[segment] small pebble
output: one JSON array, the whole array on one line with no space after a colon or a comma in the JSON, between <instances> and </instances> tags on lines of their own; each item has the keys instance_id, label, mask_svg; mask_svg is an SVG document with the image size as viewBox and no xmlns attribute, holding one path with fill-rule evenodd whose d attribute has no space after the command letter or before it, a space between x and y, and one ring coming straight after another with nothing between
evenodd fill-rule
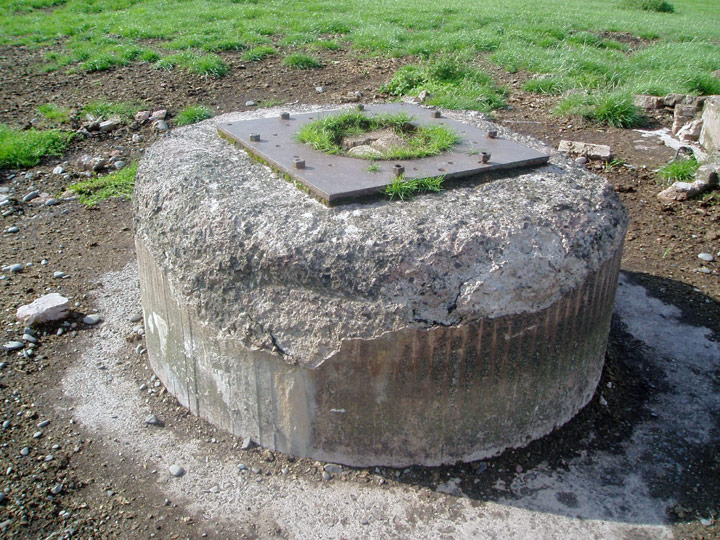
<instances>
[{"instance_id":1,"label":"small pebble","mask_svg":"<svg viewBox=\"0 0 720 540\"><path fill-rule=\"evenodd\" d=\"M340 474L342 471L342 467L338 465L334 464L327 464L323 467L324 471L330 474Z\"/></svg>"},{"instance_id":2,"label":"small pebble","mask_svg":"<svg viewBox=\"0 0 720 540\"><path fill-rule=\"evenodd\" d=\"M147 389L147 384L144 383L140 385L139 390L143 391Z\"/></svg>"},{"instance_id":3,"label":"small pebble","mask_svg":"<svg viewBox=\"0 0 720 540\"><path fill-rule=\"evenodd\" d=\"M0 492L0 505L5 499L5 493L1 491Z\"/></svg>"},{"instance_id":4,"label":"small pebble","mask_svg":"<svg viewBox=\"0 0 720 540\"><path fill-rule=\"evenodd\" d=\"M57 279L58 278L62 278L66 276L65 272L61 271L56 271L53 273L53 277Z\"/></svg>"},{"instance_id":5,"label":"small pebble","mask_svg":"<svg viewBox=\"0 0 720 540\"><path fill-rule=\"evenodd\" d=\"M588 161L589 160L585 157L582 156L577 158L576 157L575 162L578 164L583 165L587 163Z\"/></svg>"},{"instance_id":6,"label":"small pebble","mask_svg":"<svg viewBox=\"0 0 720 540\"><path fill-rule=\"evenodd\" d=\"M699 255L698 253L698 258L702 260L707 262L711 262L714 261L714 256L710 253L700 253Z\"/></svg>"},{"instance_id":7,"label":"small pebble","mask_svg":"<svg viewBox=\"0 0 720 540\"><path fill-rule=\"evenodd\" d=\"M4 421L2 425L3 429L7 429L10 428L11 424L10 421L6 420L7 421Z\"/></svg>"},{"instance_id":8,"label":"small pebble","mask_svg":"<svg viewBox=\"0 0 720 540\"><path fill-rule=\"evenodd\" d=\"M261 474L261 469L257 467L252 467L251 471L255 474Z\"/></svg>"},{"instance_id":9,"label":"small pebble","mask_svg":"<svg viewBox=\"0 0 720 540\"><path fill-rule=\"evenodd\" d=\"M15 226L9 228L5 231L8 233L15 233L19 232L19 228Z\"/></svg>"},{"instance_id":10,"label":"small pebble","mask_svg":"<svg viewBox=\"0 0 720 540\"><path fill-rule=\"evenodd\" d=\"M120 160L117 160L113 165L116 170L120 170L125 167L126 163L124 161Z\"/></svg>"},{"instance_id":11,"label":"small pebble","mask_svg":"<svg viewBox=\"0 0 720 540\"><path fill-rule=\"evenodd\" d=\"M53 495L57 495L62 492L63 488L62 484L56 484L52 489L51 487L50 491Z\"/></svg>"},{"instance_id":12,"label":"small pebble","mask_svg":"<svg viewBox=\"0 0 720 540\"><path fill-rule=\"evenodd\" d=\"M174 464L169 467L169 471L171 475L177 477L181 477L186 474L186 471L181 466Z\"/></svg>"},{"instance_id":13,"label":"small pebble","mask_svg":"<svg viewBox=\"0 0 720 540\"><path fill-rule=\"evenodd\" d=\"M58 200L54 198L50 198L45 202L45 206L55 206L60 204Z\"/></svg>"},{"instance_id":14,"label":"small pebble","mask_svg":"<svg viewBox=\"0 0 720 540\"><path fill-rule=\"evenodd\" d=\"M325 93L326 91L325 87L323 86L316 86L315 89L317 93Z\"/></svg>"},{"instance_id":15,"label":"small pebble","mask_svg":"<svg viewBox=\"0 0 720 540\"><path fill-rule=\"evenodd\" d=\"M11 341L4 344L3 347L4 350L9 351L21 349L25 346L23 342L17 341Z\"/></svg>"},{"instance_id":16,"label":"small pebble","mask_svg":"<svg viewBox=\"0 0 720 540\"><path fill-rule=\"evenodd\" d=\"M150 425L158 426L162 427L164 424L155 414L151 414L147 416L145 420L145 424Z\"/></svg>"},{"instance_id":17,"label":"small pebble","mask_svg":"<svg viewBox=\"0 0 720 540\"><path fill-rule=\"evenodd\" d=\"M94 325L100 322L101 320L101 315L97 314L92 314L83 318L83 323L87 325Z\"/></svg>"},{"instance_id":18,"label":"small pebble","mask_svg":"<svg viewBox=\"0 0 720 540\"><path fill-rule=\"evenodd\" d=\"M37 424L37 427L41 429L46 427L50 424L50 420L43 420Z\"/></svg>"},{"instance_id":19,"label":"small pebble","mask_svg":"<svg viewBox=\"0 0 720 540\"><path fill-rule=\"evenodd\" d=\"M64 166L63 168L60 164L53 169L53 174L60 175L64 173L65 171Z\"/></svg>"},{"instance_id":20,"label":"small pebble","mask_svg":"<svg viewBox=\"0 0 720 540\"><path fill-rule=\"evenodd\" d=\"M241 463L237 465L238 470L242 471L246 471L247 470L247 466L245 464Z\"/></svg>"},{"instance_id":21,"label":"small pebble","mask_svg":"<svg viewBox=\"0 0 720 540\"><path fill-rule=\"evenodd\" d=\"M711 272L711 270L709 268L705 267L699 267L697 271L701 273L708 274L712 273Z\"/></svg>"},{"instance_id":22,"label":"small pebble","mask_svg":"<svg viewBox=\"0 0 720 540\"><path fill-rule=\"evenodd\" d=\"M159 120L154 123L154 127L156 131L163 132L168 131L169 127L165 120Z\"/></svg>"},{"instance_id":23,"label":"small pebble","mask_svg":"<svg viewBox=\"0 0 720 540\"><path fill-rule=\"evenodd\" d=\"M53 460L54 458L55 457L51 454L50 454L46 456L45 456L44 460L45 462L49 462Z\"/></svg>"},{"instance_id":24,"label":"small pebble","mask_svg":"<svg viewBox=\"0 0 720 540\"><path fill-rule=\"evenodd\" d=\"M323 471L322 476L323 481L328 481L332 478L330 474L326 471Z\"/></svg>"},{"instance_id":25,"label":"small pebble","mask_svg":"<svg viewBox=\"0 0 720 540\"><path fill-rule=\"evenodd\" d=\"M24 265L20 263L16 263L14 264L7 266L9 267L3 268L13 273L17 273L22 271L24 269Z\"/></svg>"},{"instance_id":26,"label":"small pebble","mask_svg":"<svg viewBox=\"0 0 720 540\"><path fill-rule=\"evenodd\" d=\"M247 450L253 447L253 440L249 437L247 437L243 439L243 441L241 447L242 450Z\"/></svg>"},{"instance_id":27,"label":"small pebble","mask_svg":"<svg viewBox=\"0 0 720 540\"><path fill-rule=\"evenodd\" d=\"M22 198L23 202L29 202L38 197L39 197L39 191L36 190L29 193Z\"/></svg>"},{"instance_id":28,"label":"small pebble","mask_svg":"<svg viewBox=\"0 0 720 540\"><path fill-rule=\"evenodd\" d=\"M23 334L22 339L23 341L35 344L39 343L38 342L37 338L29 334Z\"/></svg>"},{"instance_id":29,"label":"small pebble","mask_svg":"<svg viewBox=\"0 0 720 540\"><path fill-rule=\"evenodd\" d=\"M129 322L134 323L141 321L143 318L142 314L136 314L132 316L131 316L129 320Z\"/></svg>"},{"instance_id":30,"label":"small pebble","mask_svg":"<svg viewBox=\"0 0 720 540\"><path fill-rule=\"evenodd\" d=\"M33 434L33 438L38 439L42 437L43 436L43 432L42 431L38 431Z\"/></svg>"},{"instance_id":31,"label":"small pebble","mask_svg":"<svg viewBox=\"0 0 720 540\"><path fill-rule=\"evenodd\" d=\"M252 107L257 105L255 101L249 100L245 102L245 106L248 107Z\"/></svg>"},{"instance_id":32,"label":"small pebble","mask_svg":"<svg viewBox=\"0 0 720 540\"><path fill-rule=\"evenodd\" d=\"M48 261L44 259L41 261L41 265L45 266L46 265L48 264Z\"/></svg>"},{"instance_id":33,"label":"small pebble","mask_svg":"<svg viewBox=\"0 0 720 540\"><path fill-rule=\"evenodd\" d=\"M28 456L30 452L29 448L27 447L25 447L21 449L20 454L23 456Z\"/></svg>"}]
</instances>

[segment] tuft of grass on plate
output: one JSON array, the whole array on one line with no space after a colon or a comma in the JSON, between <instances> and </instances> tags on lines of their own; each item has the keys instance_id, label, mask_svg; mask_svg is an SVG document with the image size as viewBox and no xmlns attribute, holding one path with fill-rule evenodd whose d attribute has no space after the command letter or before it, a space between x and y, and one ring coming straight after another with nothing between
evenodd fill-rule
<instances>
[{"instance_id":1,"label":"tuft of grass on plate","mask_svg":"<svg viewBox=\"0 0 720 540\"><path fill-rule=\"evenodd\" d=\"M633 102L632 94L617 92L592 92L590 93L573 93L562 99L555 109L555 113L561 116L568 117L578 116L593 122L621 128L628 128L637 127L645 124L646 120L641 111Z\"/></svg>"},{"instance_id":2,"label":"tuft of grass on plate","mask_svg":"<svg viewBox=\"0 0 720 540\"><path fill-rule=\"evenodd\" d=\"M57 130L38 130L34 129L24 130L18 130L0 123L0 168L26 168L36 166L44 156L61 156L74 136L74 133Z\"/></svg>"},{"instance_id":3,"label":"tuft of grass on plate","mask_svg":"<svg viewBox=\"0 0 720 540\"><path fill-rule=\"evenodd\" d=\"M53 103L47 103L37 107L37 112L51 122L58 124L66 123L70 120L71 114L71 110L57 105Z\"/></svg>"},{"instance_id":4,"label":"tuft of grass on plate","mask_svg":"<svg viewBox=\"0 0 720 540\"><path fill-rule=\"evenodd\" d=\"M139 162L135 162L122 169L104 176L95 177L89 180L76 183L69 186L69 190L78 194L80 202L89 206L94 205L103 200L113 197L131 198L134 187Z\"/></svg>"},{"instance_id":5,"label":"tuft of grass on plate","mask_svg":"<svg viewBox=\"0 0 720 540\"><path fill-rule=\"evenodd\" d=\"M313 56L302 53L292 53L284 57L282 63L283 65L294 69L304 70L321 68L322 64L318 59Z\"/></svg>"},{"instance_id":6,"label":"tuft of grass on plate","mask_svg":"<svg viewBox=\"0 0 720 540\"><path fill-rule=\"evenodd\" d=\"M311 146L316 150L335 155L346 154L341 145L343 138L383 129L391 129L405 141L405 146L391 148L383 154L382 159L412 159L436 155L450 149L458 140L458 134L443 124L420 126L412 125L412 118L407 113L368 115L356 110L348 110L341 113L322 117L301 127L296 135L296 139Z\"/></svg>"},{"instance_id":7,"label":"tuft of grass on plate","mask_svg":"<svg viewBox=\"0 0 720 540\"><path fill-rule=\"evenodd\" d=\"M456 57L443 57L420 64L404 66L397 71L389 82L380 90L394 96L417 95L424 91L429 94L424 103L451 109L469 109L487 112L504 107L506 91L495 84L491 76L477 68L466 64Z\"/></svg>"},{"instance_id":8,"label":"tuft of grass on plate","mask_svg":"<svg viewBox=\"0 0 720 540\"><path fill-rule=\"evenodd\" d=\"M275 55L277 51L274 47L266 45L259 45L248 50L243 53L242 58L244 61L251 62L257 62L261 61L270 56Z\"/></svg>"},{"instance_id":9,"label":"tuft of grass on plate","mask_svg":"<svg viewBox=\"0 0 720 540\"><path fill-rule=\"evenodd\" d=\"M700 165L694 156L692 156L686 159L679 158L672 161L663 167L658 172L658 176L662 183L669 185L676 181L689 182L693 180L696 172Z\"/></svg>"},{"instance_id":10,"label":"tuft of grass on plate","mask_svg":"<svg viewBox=\"0 0 720 540\"><path fill-rule=\"evenodd\" d=\"M183 126L193 124L212 117L212 114L209 108L201 105L194 105L190 106L187 106L178 113L175 118L175 124L178 126Z\"/></svg>"},{"instance_id":11,"label":"tuft of grass on plate","mask_svg":"<svg viewBox=\"0 0 720 540\"><path fill-rule=\"evenodd\" d=\"M398 199L402 201L411 199L416 195L422 193L442 191L445 177L443 175L434 177L411 179L406 179L402 176L398 177L390 184L384 188L383 193L388 196L390 200Z\"/></svg>"}]
</instances>

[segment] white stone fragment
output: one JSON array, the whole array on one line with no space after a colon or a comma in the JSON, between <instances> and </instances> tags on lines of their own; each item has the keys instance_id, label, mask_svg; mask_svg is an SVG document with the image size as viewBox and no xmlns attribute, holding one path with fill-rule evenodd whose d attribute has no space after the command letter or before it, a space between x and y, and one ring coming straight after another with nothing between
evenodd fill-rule
<instances>
[{"instance_id":1,"label":"white stone fragment","mask_svg":"<svg viewBox=\"0 0 720 540\"><path fill-rule=\"evenodd\" d=\"M58 293L50 293L37 299L30 304L21 306L17 311L16 318L24 324L29 325L51 321L64 319L68 316L69 304L69 300Z\"/></svg>"}]
</instances>

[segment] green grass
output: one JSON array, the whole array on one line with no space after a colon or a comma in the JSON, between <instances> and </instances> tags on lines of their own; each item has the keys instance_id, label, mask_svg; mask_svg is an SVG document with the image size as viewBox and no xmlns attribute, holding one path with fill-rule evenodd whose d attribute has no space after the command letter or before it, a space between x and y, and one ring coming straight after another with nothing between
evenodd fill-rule
<instances>
[{"instance_id":1,"label":"green grass","mask_svg":"<svg viewBox=\"0 0 720 540\"><path fill-rule=\"evenodd\" d=\"M711 94L720 90L711 72L720 68L718 40L720 17L717 0L628 0L535 0L530 10L526 0L469 3L462 0L447 0L443 2L368 0L362 4L348 0L314 0L270 2L255 0L187 0L170 3L164 0L8 0L0 3L0 46L20 45L41 50L46 60L42 70L71 69L91 71L106 70L133 63L151 63L165 69L179 68L203 76L218 77L228 72L228 62L214 53L248 55L245 62L263 59L250 53L253 49L274 45L279 55L297 54L298 47L344 49L358 55L411 58L418 65L401 69L391 84L394 95L403 95L426 86L439 106L486 110L503 105L502 91L494 88L481 76L470 72L480 57L506 70L545 77L526 84L527 90L551 95L578 88L592 93ZM464 74L447 80L427 66L457 55Z\"/></svg>"},{"instance_id":2,"label":"green grass","mask_svg":"<svg viewBox=\"0 0 720 540\"><path fill-rule=\"evenodd\" d=\"M137 173L138 163L136 162L118 171L104 176L93 178L89 180L73 184L68 189L78 194L81 203L91 206L105 199L116 197L131 198L134 187L135 179Z\"/></svg>"},{"instance_id":3,"label":"green grass","mask_svg":"<svg viewBox=\"0 0 720 540\"><path fill-rule=\"evenodd\" d=\"M142 109L141 105L133 103L123 102L97 101L92 101L82 108L82 112L97 118L107 119L111 117L118 117L125 120L129 120L133 118L136 113Z\"/></svg>"},{"instance_id":4,"label":"green grass","mask_svg":"<svg viewBox=\"0 0 720 540\"><path fill-rule=\"evenodd\" d=\"M175 119L175 124L178 126L183 126L193 124L212 117L212 113L207 107L199 105L185 107L178 113Z\"/></svg>"},{"instance_id":5,"label":"green grass","mask_svg":"<svg viewBox=\"0 0 720 540\"><path fill-rule=\"evenodd\" d=\"M407 180L402 176L396 179L382 191L392 200L397 199L402 201L411 199L417 194L431 192L440 192L443 188L444 176L430 177L426 178L410 179Z\"/></svg>"},{"instance_id":6,"label":"green grass","mask_svg":"<svg viewBox=\"0 0 720 540\"><path fill-rule=\"evenodd\" d=\"M284 57L282 63L283 65L294 69L304 70L321 68L322 64L318 59L313 56L301 53L292 53Z\"/></svg>"},{"instance_id":7,"label":"green grass","mask_svg":"<svg viewBox=\"0 0 720 540\"><path fill-rule=\"evenodd\" d=\"M391 81L382 87L382 91L395 96L411 95L415 96L424 90L430 93L429 97L424 103L452 109L470 109L488 112L505 106L505 91L495 84L490 76L477 68L468 65L457 57L443 57L417 65L407 65L397 71Z\"/></svg>"},{"instance_id":8,"label":"green grass","mask_svg":"<svg viewBox=\"0 0 720 540\"><path fill-rule=\"evenodd\" d=\"M34 129L24 130L16 130L0 123L0 168L26 168L36 166L44 156L57 156L62 154L74 136L74 133L57 130L48 130L42 131Z\"/></svg>"},{"instance_id":9,"label":"green grass","mask_svg":"<svg viewBox=\"0 0 720 540\"><path fill-rule=\"evenodd\" d=\"M275 55L277 51L274 47L265 45L261 45L252 48L244 52L242 56L242 60L249 62L257 62L261 61L270 56Z\"/></svg>"},{"instance_id":10,"label":"green grass","mask_svg":"<svg viewBox=\"0 0 720 540\"><path fill-rule=\"evenodd\" d=\"M345 149L341 146L343 138L382 129L391 129L405 140L405 146L392 148L383 154L382 159L410 159L431 156L449 150L458 140L457 134L442 124L415 127L411 122L412 118L405 113L393 114L383 114L371 116L355 110L349 110L344 112L323 117L304 125L296 135L298 141L308 144L319 151L335 155L342 155L346 153Z\"/></svg>"},{"instance_id":11,"label":"green grass","mask_svg":"<svg viewBox=\"0 0 720 540\"><path fill-rule=\"evenodd\" d=\"M639 108L633 104L632 94L617 92L599 92L597 93L573 93L563 99L554 110L558 115L568 117L581 117L592 122L603 124L615 127L630 128L644 125L646 121Z\"/></svg>"},{"instance_id":12,"label":"green grass","mask_svg":"<svg viewBox=\"0 0 720 540\"><path fill-rule=\"evenodd\" d=\"M225 76L229 71L229 66L222 58L214 54L203 54L191 51L185 51L180 53L166 56L155 62L154 66L158 69L171 70L180 67L192 73L213 78L220 78Z\"/></svg>"},{"instance_id":13,"label":"green grass","mask_svg":"<svg viewBox=\"0 0 720 540\"><path fill-rule=\"evenodd\" d=\"M670 184L676 181L689 182L693 180L696 172L700 165L694 157L691 157L687 159L681 159L683 158L673 160L658 171L658 176L662 183Z\"/></svg>"},{"instance_id":14,"label":"green grass","mask_svg":"<svg viewBox=\"0 0 720 540\"><path fill-rule=\"evenodd\" d=\"M647 11L665 13L672 13L675 11L674 6L665 0L623 0L622 5L625 7Z\"/></svg>"},{"instance_id":15,"label":"green grass","mask_svg":"<svg viewBox=\"0 0 720 540\"><path fill-rule=\"evenodd\" d=\"M39 106L37 109L38 113L51 122L58 124L65 123L69 121L72 114L70 110L52 103L48 103Z\"/></svg>"}]
</instances>

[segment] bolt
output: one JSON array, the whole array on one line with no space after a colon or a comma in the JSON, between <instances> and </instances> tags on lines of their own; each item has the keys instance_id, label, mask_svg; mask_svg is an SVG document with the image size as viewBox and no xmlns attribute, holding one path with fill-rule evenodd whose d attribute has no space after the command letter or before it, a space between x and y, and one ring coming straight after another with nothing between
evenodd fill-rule
<instances>
[{"instance_id":1,"label":"bolt","mask_svg":"<svg viewBox=\"0 0 720 540\"><path fill-rule=\"evenodd\" d=\"M289 120L290 118L290 113L288 112L282 112L281 115L281 119L284 120Z\"/></svg>"},{"instance_id":2,"label":"bolt","mask_svg":"<svg viewBox=\"0 0 720 540\"><path fill-rule=\"evenodd\" d=\"M435 111L433 111L432 116L434 118L441 118L442 114L441 111L437 110Z\"/></svg>"},{"instance_id":3,"label":"bolt","mask_svg":"<svg viewBox=\"0 0 720 540\"><path fill-rule=\"evenodd\" d=\"M293 163L295 168L298 169L304 169L305 167L305 160L304 160L300 158L294 158Z\"/></svg>"},{"instance_id":4,"label":"bolt","mask_svg":"<svg viewBox=\"0 0 720 540\"><path fill-rule=\"evenodd\" d=\"M357 109L360 111L364 111L365 108L363 104L358 104Z\"/></svg>"},{"instance_id":5,"label":"bolt","mask_svg":"<svg viewBox=\"0 0 720 540\"><path fill-rule=\"evenodd\" d=\"M260 140L260 134L255 133L251 133L249 137L251 142L259 142Z\"/></svg>"},{"instance_id":6,"label":"bolt","mask_svg":"<svg viewBox=\"0 0 720 540\"><path fill-rule=\"evenodd\" d=\"M488 130L487 135L487 137L493 139L497 137L497 130Z\"/></svg>"},{"instance_id":7,"label":"bolt","mask_svg":"<svg viewBox=\"0 0 720 540\"><path fill-rule=\"evenodd\" d=\"M486 152L481 152L480 157L481 155L481 163L483 163L484 164L489 162L491 155L490 153Z\"/></svg>"},{"instance_id":8,"label":"bolt","mask_svg":"<svg viewBox=\"0 0 720 540\"><path fill-rule=\"evenodd\" d=\"M395 164L393 168L393 172L395 177L399 177L403 175L405 171L405 169L402 165L398 164Z\"/></svg>"}]
</instances>

